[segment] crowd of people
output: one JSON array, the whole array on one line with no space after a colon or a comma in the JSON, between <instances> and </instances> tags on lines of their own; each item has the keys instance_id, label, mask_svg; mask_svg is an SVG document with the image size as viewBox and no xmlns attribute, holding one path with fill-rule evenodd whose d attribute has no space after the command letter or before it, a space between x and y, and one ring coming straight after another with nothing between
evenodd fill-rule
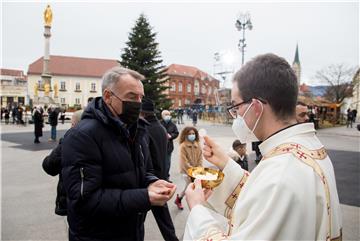
<instances>
[{"instance_id":1,"label":"crowd of people","mask_svg":"<svg viewBox=\"0 0 360 241\"><path fill-rule=\"evenodd\" d=\"M6 107L2 107L1 110L1 122L4 118L5 124L13 123L11 124L22 125L23 125L27 122L24 121L24 113L26 113L22 103L18 103L20 104L14 104L13 107L9 106L5 108Z\"/></svg>"},{"instance_id":2,"label":"crowd of people","mask_svg":"<svg viewBox=\"0 0 360 241\"><path fill-rule=\"evenodd\" d=\"M50 175L59 175L58 193L54 213L67 216L69 240L144 240L144 223L148 211L152 211L164 240L177 240L180 235L186 240L327 240L341 238L341 215L333 168L330 159L316 135L313 123L306 122L308 113L297 100L298 90L296 76L290 66L284 59L273 54L265 54L252 59L236 73L233 81L232 104L227 110L233 121L232 129L236 137L227 153L209 136L200 137L197 127L198 110L191 111L193 126L183 126L180 135L176 124L183 124L184 110L177 110L176 120L172 120L170 111L164 109L160 114L153 101L145 97L142 81L145 77L135 71L121 67L114 67L104 74L102 82L102 96L92 100L83 112L73 116L73 124L55 149L43 160L43 168ZM222 183L213 190L203 188L199 179L192 181L187 172L190 167L202 167L206 160L225 174ZM180 211L184 209L182 200L186 199L190 212L187 221L184 234L177 234L167 205L176 192L175 203ZM169 173L172 155L178 155L180 171L185 188L180 189L172 182ZM249 174L247 143L253 143L258 165ZM178 138L179 152L174 154L174 143ZM204 144L200 144L202 137Z\"/></svg>"}]
</instances>

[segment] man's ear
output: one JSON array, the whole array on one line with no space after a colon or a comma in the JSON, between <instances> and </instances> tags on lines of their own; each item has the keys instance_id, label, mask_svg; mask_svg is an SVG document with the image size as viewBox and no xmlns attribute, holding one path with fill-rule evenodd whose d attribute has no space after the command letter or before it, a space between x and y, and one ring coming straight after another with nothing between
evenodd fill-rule
<instances>
[{"instance_id":1,"label":"man's ear","mask_svg":"<svg viewBox=\"0 0 360 241\"><path fill-rule=\"evenodd\" d=\"M264 108L263 103L262 104L259 100L255 100L254 105L255 109L255 113L257 117L264 111L263 108Z\"/></svg>"},{"instance_id":2,"label":"man's ear","mask_svg":"<svg viewBox=\"0 0 360 241\"><path fill-rule=\"evenodd\" d=\"M111 92L109 90L105 89L103 92L103 96L105 103L109 105L110 103L111 105Z\"/></svg>"}]
</instances>

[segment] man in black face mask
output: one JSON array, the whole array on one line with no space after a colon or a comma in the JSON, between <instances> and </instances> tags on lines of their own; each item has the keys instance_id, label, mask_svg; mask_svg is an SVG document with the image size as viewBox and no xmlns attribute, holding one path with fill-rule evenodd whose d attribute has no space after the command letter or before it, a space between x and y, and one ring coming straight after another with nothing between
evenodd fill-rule
<instances>
[{"instance_id":1,"label":"man in black face mask","mask_svg":"<svg viewBox=\"0 0 360 241\"><path fill-rule=\"evenodd\" d=\"M150 171L150 167L145 165L151 163L144 139L147 122L139 117L141 102L144 92L141 80L145 77L134 71L120 67L114 67L104 74L102 86L102 97L98 97L90 103L85 110L81 121L65 135L63 143L62 160L64 185L67 194L69 231L69 240L144 240L144 218L147 211L153 206L163 206L174 194L176 186L163 180L159 180Z\"/></svg>"}]
</instances>

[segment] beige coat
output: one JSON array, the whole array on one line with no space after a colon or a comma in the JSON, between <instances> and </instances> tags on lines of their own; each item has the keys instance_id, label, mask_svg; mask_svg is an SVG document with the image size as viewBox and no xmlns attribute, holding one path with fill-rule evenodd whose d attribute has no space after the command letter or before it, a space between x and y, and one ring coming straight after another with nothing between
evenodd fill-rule
<instances>
[{"instance_id":1,"label":"beige coat","mask_svg":"<svg viewBox=\"0 0 360 241\"><path fill-rule=\"evenodd\" d=\"M187 173L187 169L191 167L202 166L202 153L201 148L198 142L192 142L186 141L180 144L180 172L185 174Z\"/></svg>"}]
</instances>

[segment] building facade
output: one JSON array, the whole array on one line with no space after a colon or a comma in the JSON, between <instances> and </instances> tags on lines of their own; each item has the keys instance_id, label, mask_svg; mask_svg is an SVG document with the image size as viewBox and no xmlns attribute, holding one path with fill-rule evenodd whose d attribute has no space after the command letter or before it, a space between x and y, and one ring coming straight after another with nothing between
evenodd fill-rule
<instances>
[{"instance_id":1,"label":"building facade","mask_svg":"<svg viewBox=\"0 0 360 241\"><path fill-rule=\"evenodd\" d=\"M356 72L353 78L353 85L354 83L353 90L353 95L351 103L351 107L354 109L356 109L358 114L357 113L356 120L357 122L360 118L360 67Z\"/></svg>"},{"instance_id":2,"label":"building facade","mask_svg":"<svg viewBox=\"0 0 360 241\"><path fill-rule=\"evenodd\" d=\"M27 93L27 77L22 70L8 69L0 69L1 88L0 89L1 103L1 107L11 107L14 105L25 104Z\"/></svg>"},{"instance_id":3,"label":"building facade","mask_svg":"<svg viewBox=\"0 0 360 241\"><path fill-rule=\"evenodd\" d=\"M49 69L51 76L51 97L61 106L65 108L72 107L79 107L81 108L87 105L87 101L89 97L102 96L101 83L101 79L104 73L109 69L115 66L119 66L117 60L74 57L64 56L50 56L50 62ZM29 66L28 73L28 91L30 98L40 97L44 95L44 87L41 83L41 76L43 68L43 59L39 58Z\"/></svg>"},{"instance_id":4,"label":"building facade","mask_svg":"<svg viewBox=\"0 0 360 241\"><path fill-rule=\"evenodd\" d=\"M213 106L217 105L216 100L216 94L219 87L219 80L218 80L206 73L195 67L177 64L172 64L167 67L167 75L170 77L168 82L169 86L167 93L173 104L172 108L179 108L190 107L194 105Z\"/></svg>"}]
</instances>

